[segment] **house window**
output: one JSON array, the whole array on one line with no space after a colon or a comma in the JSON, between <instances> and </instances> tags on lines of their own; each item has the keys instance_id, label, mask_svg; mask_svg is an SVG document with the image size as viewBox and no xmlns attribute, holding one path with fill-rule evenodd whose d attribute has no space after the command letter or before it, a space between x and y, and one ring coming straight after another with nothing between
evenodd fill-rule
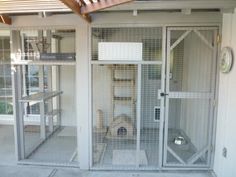
<instances>
[{"instance_id":1,"label":"house window","mask_svg":"<svg viewBox=\"0 0 236 177\"><path fill-rule=\"evenodd\" d=\"M11 77L11 73L10 56L10 32L8 31L3 30L1 31L0 32L0 114L11 114L13 113L12 98Z\"/></svg>"},{"instance_id":2,"label":"house window","mask_svg":"<svg viewBox=\"0 0 236 177\"><path fill-rule=\"evenodd\" d=\"M33 66L26 66L25 69L25 86L26 94L29 95L36 93L40 91L39 88L39 66L31 65ZM27 110L28 114L40 114L40 106L38 102L37 104L29 105L27 106ZM44 70L44 87L46 91L48 86L47 81L47 75L48 69L45 65ZM45 108L47 111L47 106Z\"/></svg>"},{"instance_id":3,"label":"house window","mask_svg":"<svg viewBox=\"0 0 236 177\"><path fill-rule=\"evenodd\" d=\"M22 55L22 60L34 60L37 55L36 55L39 51L46 52L51 47L47 44L49 43L46 38L46 31L38 30L23 30L19 33L21 33L22 47L22 53L25 55ZM39 73L40 67L36 65L26 65L23 69L25 74L23 80L24 78L24 87L25 93L26 95L30 95L36 93L40 91L39 86ZM26 108L28 114L40 114L40 106L38 102L37 104L27 105ZM48 67L44 66L44 87L47 91L47 79ZM39 45L39 43L40 45L42 40L43 42L43 46ZM47 110L47 106L45 106L46 111Z\"/></svg>"}]
</instances>

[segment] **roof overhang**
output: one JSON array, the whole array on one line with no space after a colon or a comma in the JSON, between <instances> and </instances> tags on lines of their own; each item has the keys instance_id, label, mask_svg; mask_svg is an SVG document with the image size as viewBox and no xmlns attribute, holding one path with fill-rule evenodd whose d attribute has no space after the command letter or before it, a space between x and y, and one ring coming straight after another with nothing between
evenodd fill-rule
<instances>
[{"instance_id":1,"label":"roof overhang","mask_svg":"<svg viewBox=\"0 0 236 177\"><path fill-rule=\"evenodd\" d=\"M139 0L131 3L129 3L114 7L105 9L105 11L118 11L137 10L164 10L189 9L227 9L236 8L236 0L149 0L145 1L143 0Z\"/></svg>"},{"instance_id":2,"label":"roof overhang","mask_svg":"<svg viewBox=\"0 0 236 177\"><path fill-rule=\"evenodd\" d=\"M15 1L9 0L0 0L0 14L10 14L8 15L17 14L29 14L42 12L61 13L74 13L78 14L87 21L90 21L89 13L100 12L105 12L110 11L114 12L121 11L131 11L136 10L140 11L171 10L175 10L192 9L190 10L199 9L217 9L225 11L225 9L232 9L236 8L236 0L145 0L138 0L131 2L129 2L133 0L49 0L34 0L30 1L26 0L19 0Z\"/></svg>"}]
</instances>

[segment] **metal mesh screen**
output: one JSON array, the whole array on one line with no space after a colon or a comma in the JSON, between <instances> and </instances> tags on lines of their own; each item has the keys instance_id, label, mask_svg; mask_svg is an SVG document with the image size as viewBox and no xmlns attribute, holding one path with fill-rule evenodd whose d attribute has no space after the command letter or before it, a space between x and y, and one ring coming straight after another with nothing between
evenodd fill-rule
<instances>
[{"instance_id":1,"label":"metal mesh screen","mask_svg":"<svg viewBox=\"0 0 236 177\"><path fill-rule=\"evenodd\" d=\"M166 92L162 98L164 99L158 99L162 94L158 95L159 91L163 91L162 62L162 37L161 28L92 28L92 96L93 134L92 138L93 142L93 149L92 153L93 161L93 166L106 168L133 169L146 169L150 168L155 169L161 166L162 154L162 129L162 121L165 110L166 122L164 132L164 136L165 140L163 161L164 165L171 166L191 167L198 166L203 167L209 165L211 140L209 136L212 126L212 119L213 109L212 105L214 92L215 63L214 58L216 52L215 35L215 31L202 28L190 28L186 30L174 30L170 31L170 39L167 35L167 61L166 72L168 70L166 82ZM141 50L141 60L137 60L140 56L129 54L133 52L138 54ZM106 43L109 48L101 48L100 43ZM138 45L132 48L133 43L141 44L142 48L140 49ZM135 63L134 65L124 64L126 62ZM184 141L185 145L179 145L180 141ZM201 133L197 133L198 128L202 130ZM135 82L132 81L131 76L134 76ZM119 62L119 57L124 57L126 61L122 58ZM105 49L109 50L104 56ZM128 133L133 132L133 137ZM123 48L119 46L123 44ZM131 106L128 102L132 102Z\"/></svg>"},{"instance_id":2,"label":"metal mesh screen","mask_svg":"<svg viewBox=\"0 0 236 177\"><path fill-rule=\"evenodd\" d=\"M195 99L171 99L169 105L168 135L168 144L167 163L173 165L185 163L191 165L197 164L202 165L206 165L208 161L208 156L206 156L206 152L208 145L210 141L209 136L209 120L210 100L206 99L207 100ZM185 138L183 144L178 144L177 136Z\"/></svg>"},{"instance_id":3,"label":"metal mesh screen","mask_svg":"<svg viewBox=\"0 0 236 177\"><path fill-rule=\"evenodd\" d=\"M93 134L92 138L93 142L92 154L94 167L122 169L133 169L150 167L157 168L159 159L158 155L159 149L159 135L160 103L157 99L157 93L161 86L161 65L152 65L140 64L141 62L150 61L157 62L162 61L162 28L134 27L126 28L92 28L92 61L96 60L97 64L92 64L92 104ZM129 62L134 60L137 64L125 64L122 62ZM115 64L106 64L106 60ZM101 47L100 44L105 44L106 47Z\"/></svg>"},{"instance_id":4,"label":"metal mesh screen","mask_svg":"<svg viewBox=\"0 0 236 177\"><path fill-rule=\"evenodd\" d=\"M144 65L142 66L141 93L141 115L140 138L140 146L141 152L146 154L147 162L140 164L142 168L143 167L158 167L159 163L159 141L160 121L161 117L160 117L160 113L162 110L160 100L156 99L158 98L158 92L161 88L161 65ZM156 111L160 112L157 114L155 114L155 110ZM154 118L156 117L154 116L159 116L159 117Z\"/></svg>"},{"instance_id":5,"label":"metal mesh screen","mask_svg":"<svg viewBox=\"0 0 236 177\"><path fill-rule=\"evenodd\" d=\"M45 100L43 108L41 106L40 102L36 101L32 101L23 104L24 109L23 118L23 122L24 142L20 142L24 144L25 158L29 160L27 162L49 163L69 165L77 165L77 134L76 127L74 126L76 121L74 112L69 113L67 112L68 108L60 105L69 104L70 110L74 111L73 110L74 101L72 98L74 94L69 93L65 90L64 95L60 97L58 96L52 99ZM34 95L40 93L38 88L30 93L30 95ZM45 129L46 134L45 137L42 133L44 130L42 130L42 123L45 122ZM47 77L46 85L53 85L48 80L53 81ZM45 87L45 93L50 93L49 87ZM44 108L45 113L42 119L41 113ZM66 96L68 98L72 99L67 101L62 98ZM63 88L68 87L61 83L60 87ZM53 73L46 72L51 76ZM61 100L61 104L58 104L59 99ZM65 120L69 118L69 121Z\"/></svg>"},{"instance_id":6,"label":"metal mesh screen","mask_svg":"<svg viewBox=\"0 0 236 177\"><path fill-rule=\"evenodd\" d=\"M131 28L93 28L92 31L92 60L99 60L98 57L98 44L101 42L108 42L125 43L129 42L136 43L142 43L142 60L145 61L158 61L162 60L162 28L144 28L146 27L140 28L141 27L133 28L135 27ZM114 53L116 51L115 47L114 49Z\"/></svg>"},{"instance_id":7,"label":"metal mesh screen","mask_svg":"<svg viewBox=\"0 0 236 177\"><path fill-rule=\"evenodd\" d=\"M161 80L160 76L161 70L161 65L143 65L140 71L142 76L140 81L138 81L137 76L138 74L137 65L129 65L119 64L107 65L109 64L101 65L94 64L92 67L92 83L93 87L92 96L93 110L92 108L93 122L93 163L95 167L103 167L136 168L137 164L141 168L150 167L157 168L159 160L159 135L160 117L155 120L155 109L159 109L161 112L160 101L157 99L158 95L158 91L161 87ZM137 92L138 82L141 82L141 107L137 108ZM140 140L137 139L138 135L137 126L137 109L140 110Z\"/></svg>"},{"instance_id":8,"label":"metal mesh screen","mask_svg":"<svg viewBox=\"0 0 236 177\"><path fill-rule=\"evenodd\" d=\"M74 96L75 92L75 66L59 66L63 61L75 59L70 57L75 55L75 30L71 29L61 29L55 30L13 30L13 62L16 66L17 73L21 76L17 84L21 91L20 96L18 101L22 109L19 114L19 119L22 119L22 124L17 125L22 131L21 144L24 148L23 156L23 163L46 163L70 166L78 166L77 159L77 141L75 100ZM42 60L46 61L43 64ZM54 61L58 62L55 65ZM20 62L25 62L25 64Z\"/></svg>"},{"instance_id":9,"label":"metal mesh screen","mask_svg":"<svg viewBox=\"0 0 236 177\"><path fill-rule=\"evenodd\" d=\"M170 31L170 39L167 51L169 52L168 65L170 73L167 83L169 87L170 92L168 96L167 105L168 108L167 113L168 117L166 129L166 140L167 138L166 150L167 156L165 160L168 166L204 166L209 165L211 148L211 137L213 114L213 105L215 86L215 71L216 65L215 61L216 51L216 47L215 38L216 30L191 28L188 30L174 30Z\"/></svg>"},{"instance_id":10,"label":"metal mesh screen","mask_svg":"<svg viewBox=\"0 0 236 177\"><path fill-rule=\"evenodd\" d=\"M15 160L14 131L13 111L12 96L11 66L10 53L10 30L0 30L0 123L0 145L1 143L0 150L1 164L15 164Z\"/></svg>"},{"instance_id":11,"label":"metal mesh screen","mask_svg":"<svg viewBox=\"0 0 236 177\"><path fill-rule=\"evenodd\" d=\"M136 138L136 89L137 65L128 65L116 64L114 65L93 65L92 69L93 83L93 153L93 165L100 166L135 166ZM131 154L134 156L132 161L128 161L127 156Z\"/></svg>"},{"instance_id":12,"label":"metal mesh screen","mask_svg":"<svg viewBox=\"0 0 236 177\"><path fill-rule=\"evenodd\" d=\"M10 32L6 30L1 30L0 33L0 114L12 114L13 112L12 103L12 99L11 80L11 75L10 56Z\"/></svg>"},{"instance_id":13,"label":"metal mesh screen","mask_svg":"<svg viewBox=\"0 0 236 177\"><path fill-rule=\"evenodd\" d=\"M214 43L213 32L214 31L201 30L197 31L197 33L193 31L189 32L187 36L174 47L170 54L170 72L171 76L170 83L170 91L196 92L211 92L212 74L213 67L212 64L213 60L212 60L214 52L213 47L206 45L198 35L199 32L201 36L204 36L204 39L208 41L209 45L211 45ZM186 34L186 31L173 31L171 34L172 39L171 40L172 45L181 37L179 36Z\"/></svg>"}]
</instances>

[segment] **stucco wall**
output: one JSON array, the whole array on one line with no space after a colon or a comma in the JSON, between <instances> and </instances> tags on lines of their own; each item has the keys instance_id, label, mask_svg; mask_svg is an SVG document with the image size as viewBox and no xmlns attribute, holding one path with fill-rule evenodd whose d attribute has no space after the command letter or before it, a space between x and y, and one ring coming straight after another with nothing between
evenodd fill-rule
<instances>
[{"instance_id":1,"label":"stucco wall","mask_svg":"<svg viewBox=\"0 0 236 177\"><path fill-rule=\"evenodd\" d=\"M75 74L75 66L62 66L60 72L60 80L61 78L60 84L60 88L63 92L63 94L61 96L61 100L62 118L62 125L65 126L75 126L76 124L76 119L75 100ZM72 52L72 54L75 50L75 45L72 45L75 43L75 39L72 37L66 37L61 40L61 52L69 53Z\"/></svg>"},{"instance_id":2,"label":"stucco wall","mask_svg":"<svg viewBox=\"0 0 236 177\"><path fill-rule=\"evenodd\" d=\"M216 145L215 154L214 171L218 177L235 177L236 171L235 165L236 163L236 144L235 140L236 130L235 125L236 127L236 111L235 107L236 103L236 94L235 90L236 86L236 68L235 62L231 72L227 74L220 73L219 88L218 112L217 124ZM224 14L223 17L222 40L222 47L228 46L232 47L235 56L236 52L236 12L233 14ZM227 158L223 157L222 151L225 146L227 149Z\"/></svg>"}]
</instances>

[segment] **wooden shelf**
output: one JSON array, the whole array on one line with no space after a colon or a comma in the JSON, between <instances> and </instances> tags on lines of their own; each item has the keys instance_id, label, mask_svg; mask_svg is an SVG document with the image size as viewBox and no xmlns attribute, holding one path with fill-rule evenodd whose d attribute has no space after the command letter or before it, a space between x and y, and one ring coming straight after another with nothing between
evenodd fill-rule
<instances>
[{"instance_id":1,"label":"wooden shelf","mask_svg":"<svg viewBox=\"0 0 236 177\"><path fill-rule=\"evenodd\" d=\"M72 65L70 66L76 65L76 61L74 60L21 60L19 61L12 61L11 64L14 65Z\"/></svg>"},{"instance_id":2,"label":"wooden shelf","mask_svg":"<svg viewBox=\"0 0 236 177\"><path fill-rule=\"evenodd\" d=\"M59 95L63 93L62 91L54 91L52 92L39 92L35 94L34 94L24 97L20 100L18 101L23 102L42 102L46 100Z\"/></svg>"}]
</instances>

